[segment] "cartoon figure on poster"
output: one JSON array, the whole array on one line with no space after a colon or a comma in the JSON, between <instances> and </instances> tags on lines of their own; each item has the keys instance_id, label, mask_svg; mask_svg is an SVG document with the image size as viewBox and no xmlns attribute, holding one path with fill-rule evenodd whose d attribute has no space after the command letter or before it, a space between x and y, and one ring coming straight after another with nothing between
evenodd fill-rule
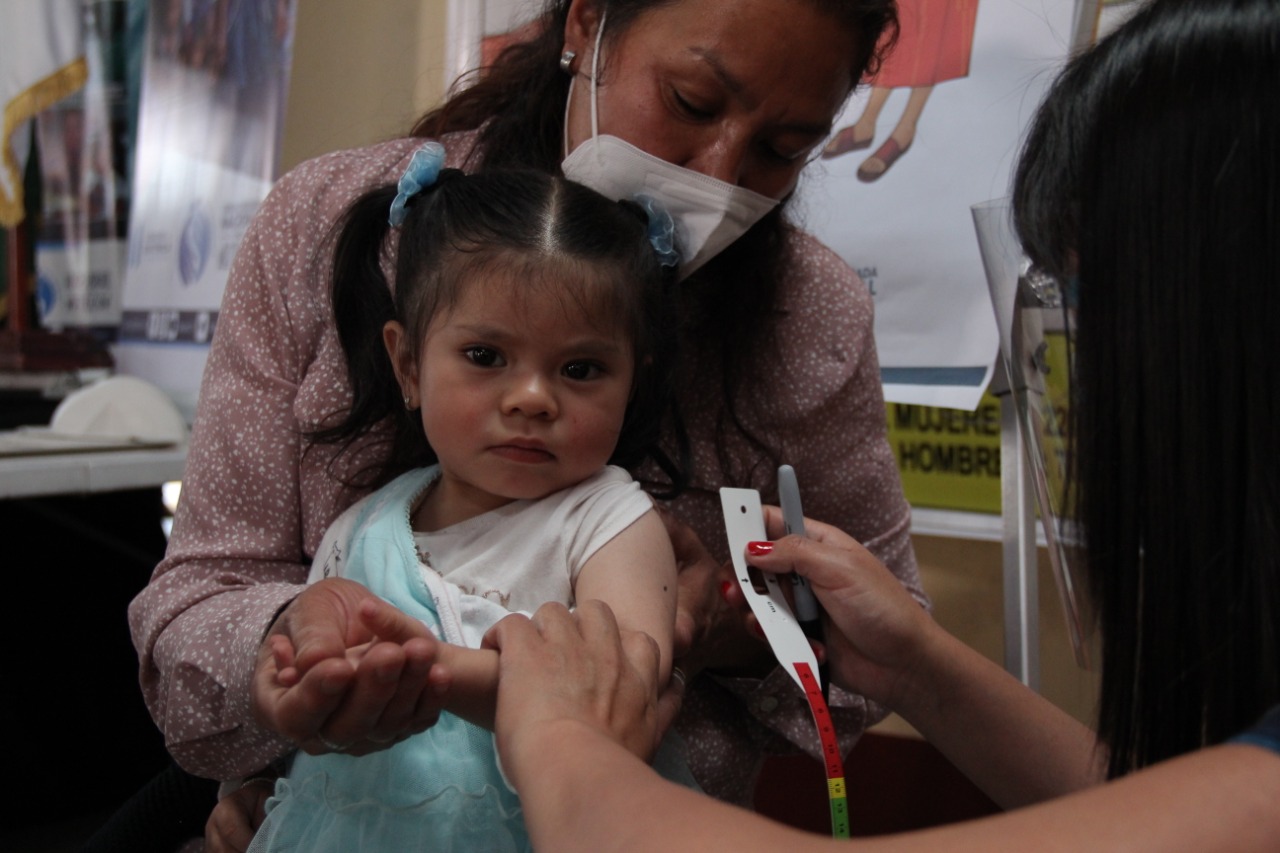
<instances>
[{"instance_id":1,"label":"cartoon figure on poster","mask_svg":"<svg viewBox=\"0 0 1280 853\"><path fill-rule=\"evenodd\" d=\"M872 88L863 112L855 124L840 129L825 146L822 155L826 159L869 148L875 140L878 118L892 90L899 88L910 88L906 108L888 137L857 169L857 179L869 183L878 180L910 149L915 137L918 121L936 84L968 76L979 0L903 0L899 4L899 31L896 44L875 75L868 80Z\"/></svg>"}]
</instances>

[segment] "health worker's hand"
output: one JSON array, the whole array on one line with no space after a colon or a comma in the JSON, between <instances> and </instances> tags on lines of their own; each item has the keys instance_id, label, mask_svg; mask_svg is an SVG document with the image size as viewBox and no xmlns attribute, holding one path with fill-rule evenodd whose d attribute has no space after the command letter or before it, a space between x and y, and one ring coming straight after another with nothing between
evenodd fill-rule
<instances>
[{"instance_id":1,"label":"health worker's hand","mask_svg":"<svg viewBox=\"0 0 1280 853\"><path fill-rule=\"evenodd\" d=\"M776 507L765 507L766 527L769 535L783 537L771 542L747 544L746 562L766 572L781 573L793 571L806 578L825 611L826 651L833 682L891 707L896 707L897 694L921 659L929 634L938 627L898 579L857 541L835 527L806 519L807 537L785 536L781 511Z\"/></svg>"},{"instance_id":2,"label":"health worker's hand","mask_svg":"<svg viewBox=\"0 0 1280 853\"><path fill-rule=\"evenodd\" d=\"M645 633L620 630L612 611L603 602L592 600L571 612L558 603L545 604L530 618L515 613L496 624L486 636L484 646L499 650L499 680L495 730L503 766L519 790L523 784L536 784L540 768L522 759L528 749L552 732L580 726L599 733L648 761L679 706L680 679L675 679L660 701L656 684L659 659L658 645Z\"/></svg>"}]
</instances>

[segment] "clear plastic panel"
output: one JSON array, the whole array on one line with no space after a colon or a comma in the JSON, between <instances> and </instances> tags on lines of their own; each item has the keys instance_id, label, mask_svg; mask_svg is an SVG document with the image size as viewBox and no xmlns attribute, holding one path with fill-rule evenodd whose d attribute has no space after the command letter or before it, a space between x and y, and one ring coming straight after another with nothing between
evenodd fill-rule
<instances>
[{"instance_id":1,"label":"clear plastic panel","mask_svg":"<svg viewBox=\"0 0 1280 853\"><path fill-rule=\"evenodd\" d=\"M1064 295L1058 280L1030 268L1012 228L1009 199L998 199L975 205L971 208L1001 341L1001 356L1007 370L1019 428L1026 449L1047 550L1077 662L1082 667L1089 668L1088 627L1079 541L1069 510L1068 479L1067 411L1070 397L1069 309L1064 305Z\"/></svg>"}]
</instances>

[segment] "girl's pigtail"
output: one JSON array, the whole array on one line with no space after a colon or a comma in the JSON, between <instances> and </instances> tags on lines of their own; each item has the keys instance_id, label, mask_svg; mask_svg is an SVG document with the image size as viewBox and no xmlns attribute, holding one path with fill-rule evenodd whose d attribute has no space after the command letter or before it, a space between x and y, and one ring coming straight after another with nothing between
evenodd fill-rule
<instances>
[{"instance_id":1,"label":"girl's pigtail","mask_svg":"<svg viewBox=\"0 0 1280 853\"><path fill-rule=\"evenodd\" d=\"M336 330L345 358L352 395L351 405L338 422L309 432L308 437L313 443L334 444L345 450L389 417L394 417L395 430L383 439L399 445L401 431L419 429L404 409L399 386L383 343L383 326L397 317L392 291L383 267L384 250L391 228L386 215L397 188L391 186L374 189L355 201L340 221L335 246L331 300ZM350 485L373 486L385 480L380 465L354 473Z\"/></svg>"}]
</instances>

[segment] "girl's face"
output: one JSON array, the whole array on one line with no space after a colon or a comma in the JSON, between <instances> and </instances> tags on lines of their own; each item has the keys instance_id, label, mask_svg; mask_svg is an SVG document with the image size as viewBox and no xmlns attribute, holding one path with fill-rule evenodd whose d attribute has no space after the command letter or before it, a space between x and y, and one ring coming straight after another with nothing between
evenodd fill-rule
<instances>
[{"instance_id":1,"label":"girl's face","mask_svg":"<svg viewBox=\"0 0 1280 853\"><path fill-rule=\"evenodd\" d=\"M463 284L461 297L450 309L442 309L430 324L414 365L398 322L388 323L383 335L401 385L411 405L420 407L425 435L438 456L442 474L435 493L442 504L463 509L462 517L480 514L517 499L536 499L584 480L604 467L617 443L631 389L634 366L631 344L619 330L598 325L577 302L496 272Z\"/></svg>"},{"instance_id":2,"label":"girl's face","mask_svg":"<svg viewBox=\"0 0 1280 853\"><path fill-rule=\"evenodd\" d=\"M833 120L855 84L849 64L855 42L832 18L818 11L810 0L681 0L641 13L615 41L603 41L598 96L600 132L616 136L669 162L778 199L790 192L813 149L828 135ZM568 109L568 152L590 137L590 78L597 20L594 3L577 0L569 12L564 47L577 53L576 79Z\"/></svg>"}]
</instances>

